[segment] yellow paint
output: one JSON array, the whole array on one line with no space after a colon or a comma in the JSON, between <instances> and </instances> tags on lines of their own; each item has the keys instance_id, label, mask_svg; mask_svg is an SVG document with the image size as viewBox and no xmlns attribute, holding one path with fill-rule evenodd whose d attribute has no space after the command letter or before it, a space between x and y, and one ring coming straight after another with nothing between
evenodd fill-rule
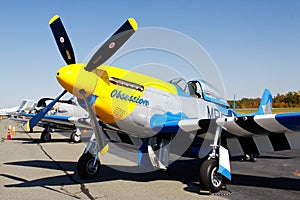
<instances>
[{"instance_id":1,"label":"yellow paint","mask_svg":"<svg viewBox=\"0 0 300 200\"><path fill-rule=\"evenodd\" d=\"M145 90L147 90L147 87L151 87L175 94L177 94L177 90L173 85L152 77L142 74L110 66L102 65L98 69L107 72L98 80L98 84L93 94L99 97L96 101L94 106L97 116L102 120L108 123L114 123L118 121L126 118L134 109L137 105L137 103L129 101L125 101L118 98L112 98L111 95L112 91L116 89L129 96L140 97L142 98ZM108 79L109 77L113 77L131 82L144 86L144 91L140 91L122 86L117 85L110 83Z\"/></svg>"},{"instance_id":2,"label":"yellow paint","mask_svg":"<svg viewBox=\"0 0 300 200\"><path fill-rule=\"evenodd\" d=\"M84 64L73 64L64 67L58 70L57 75L58 82L69 92L82 99L82 96L79 92L80 89L84 89L89 97L90 93L98 96L93 107L98 118L107 123L114 123L127 117L134 109L139 104L131 101L122 100L119 98L111 98L112 91L116 90L121 91L122 94L139 98L143 98L143 94L147 87L151 87L168 92L173 94L177 94L177 91L174 85L146 75L115 67L102 65L91 72L84 71ZM112 77L142 85L144 87L144 91L138 91L134 89L114 84L108 81L110 77ZM151 99L149 99L150 103L151 105Z\"/></svg>"},{"instance_id":3,"label":"yellow paint","mask_svg":"<svg viewBox=\"0 0 300 200\"><path fill-rule=\"evenodd\" d=\"M131 25L134 30L136 31L138 29L138 25L134 18L129 18L128 21Z\"/></svg>"},{"instance_id":4,"label":"yellow paint","mask_svg":"<svg viewBox=\"0 0 300 200\"><path fill-rule=\"evenodd\" d=\"M26 132L30 132L30 121L27 121L25 126Z\"/></svg>"},{"instance_id":5,"label":"yellow paint","mask_svg":"<svg viewBox=\"0 0 300 200\"><path fill-rule=\"evenodd\" d=\"M61 18L57 15L56 15L52 17L49 22L49 25L53 23L53 22L59 18Z\"/></svg>"},{"instance_id":6,"label":"yellow paint","mask_svg":"<svg viewBox=\"0 0 300 200\"><path fill-rule=\"evenodd\" d=\"M109 148L108 144L107 144L101 149L100 154L103 155L106 153L107 153L107 152Z\"/></svg>"},{"instance_id":7,"label":"yellow paint","mask_svg":"<svg viewBox=\"0 0 300 200\"><path fill-rule=\"evenodd\" d=\"M84 89L86 93L86 96L89 96L95 89L97 85L98 77L97 75L93 73L88 72L83 68L87 65L83 64L73 64L62 67L57 72L57 73L56 77L59 83L69 92L80 98L82 98L81 94L79 92L80 89Z\"/></svg>"}]
</instances>

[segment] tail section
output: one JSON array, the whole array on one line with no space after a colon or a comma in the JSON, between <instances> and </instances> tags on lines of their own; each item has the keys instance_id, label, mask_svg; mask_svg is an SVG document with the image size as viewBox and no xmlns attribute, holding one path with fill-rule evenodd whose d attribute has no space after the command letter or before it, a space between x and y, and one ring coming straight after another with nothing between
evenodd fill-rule
<instances>
[{"instance_id":1,"label":"tail section","mask_svg":"<svg viewBox=\"0 0 300 200\"><path fill-rule=\"evenodd\" d=\"M271 92L267 89L265 89L262 97L260 105L256 114L272 114L272 96Z\"/></svg>"},{"instance_id":2,"label":"tail section","mask_svg":"<svg viewBox=\"0 0 300 200\"><path fill-rule=\"evenodd\" d=\"M21 103L17 111L16 112L16 113L20 113L24 111L27 107L28 106L28 102L32 101L33 100L29 100L23 99L21 102Z\"/></svg>"}]
</instances>

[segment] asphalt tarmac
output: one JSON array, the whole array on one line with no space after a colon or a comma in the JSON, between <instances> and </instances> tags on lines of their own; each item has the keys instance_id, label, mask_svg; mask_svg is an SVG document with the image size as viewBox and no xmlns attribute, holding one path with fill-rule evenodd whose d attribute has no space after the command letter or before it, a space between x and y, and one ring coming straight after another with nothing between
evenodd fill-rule
<instances>
[{"instance_id":1,"label":"asphalt tarmac","mask_svg":"<svg viewBox=\"0 0 300 200\"><path fill-rule=\"evenodd\" d=\"M198 173L200 164L198 159L183 158L173 163L166 172L158 171L143 173L134 173L135 163L109 153L101 157L102 167L99 177L90 181L81 180L75 171L77 161L81 155L85 147L84 143L75 144L70 142L66 134L53 133L51 143L40 143L40 133L25 134L20 126L9 120L0 120L0 199L56 199L60 198L69 199L258 199L300 199L300 149L289 151L283 151L261 155L255 163L245 162L232 162L232 182L227 184L227 189L215 195L199 195L200 185L198 179ZM7 128L9 124L16 127L17 134L12 136L12 140L6 140Z\"/></svg>"}]
</instances>

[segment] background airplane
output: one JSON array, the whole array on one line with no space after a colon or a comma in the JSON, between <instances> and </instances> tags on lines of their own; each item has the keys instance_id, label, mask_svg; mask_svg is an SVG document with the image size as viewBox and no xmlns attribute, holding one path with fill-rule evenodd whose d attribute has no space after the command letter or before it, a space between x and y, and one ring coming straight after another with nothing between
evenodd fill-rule
<instances>
[{"instance_id":1,"label":"background airplane","mask_svg":"<svg viewBox=\"0 0 300 200\"><path fill-rule=\"evenodd\" d=\"M200 80L194 80L186 81L182 79L174 79L168 82L134 72L102 64L108 59L126 42L137 29L137 24L134 19L130 18L98 49L87 64L76 64L73 49L59 16L54 16L50 21L50 26L59 49L64 59L68 65L58 70L56 75L58 82L66 90L44 109L46 113L67 91L75 95L80 101L85 103L84 107L89 113L90 123L95 135L91 139L77 165L77 171L80 177L84 179L95 178L99 174L101 165L98 156L98 152L102 155L108 151L108 142L105 138L112 139L108 133L113 129L122 132L122 134L141 139L140 145L137 154L139 165L144 165L147 159L155 169L167 169L170 163L169 154L173 151L180 156L190 148L192 153L199 157L204 154L207 159L202 164L200 170L200 185L212 192L218 192L222 186L222 176L231 179L229 156L242 155L247 153L260 152L272 150L281 150L285 147L292 148L299 147L299 132L300 113L271 115L272 105L272 97L269 91L265 90L258 112L246 115L241 115L230 109L228 103L213 92L207 83ZM200 138L204 139L194 147L193 142ZM38 120L44 116L42 114L34 119ZM28 123L26 128L30 129L32 124ZM281 145L284 137L285 145Z\"/></svg>"},{"instance_id":2,"label":"background airplane","mask_svg":"<svg viewBox=\"0 0 300 200\"><path fill-rule=\"evenodd\" d=\"M45 128L41 133L41 142L49 142L51 139L51 132L55 130L55 131L62 130L66 131L67 130L71 131L70 140L75 143L81 142L81 130L76 127L75 123L79 123L77 118L81 118L80 122L84 121L87 118L88 114L83 108L79 106L74 98L67 100L61 100L57 101L54 105L40 120L35 122L34 126L30 128L29 132L33 132L33 128L35 125ZM53 100L53 98L42 98L36 103L36 107L28 113L21 113L18 115L22 118L14 119L15 120L24 123L26 123L36 116L46 108ZM81 129L86 127L80 125Z\"/></svg>"},{"instance_id":3,"label":"background airplane","mask_svg":"<svg viewBox=\"0 0 300 200\"><path fill-rule=\"evenodd\" d=\"M22 103L18 106L13 107L9 108L4 108L0 109L0 116L4 116L9 117L9 116L16 115L24 111L29 109L30 107L28 105L29 102L33 102L33 100L28 100L24 99L20 102Z\"/></svg>"}]
</instances>

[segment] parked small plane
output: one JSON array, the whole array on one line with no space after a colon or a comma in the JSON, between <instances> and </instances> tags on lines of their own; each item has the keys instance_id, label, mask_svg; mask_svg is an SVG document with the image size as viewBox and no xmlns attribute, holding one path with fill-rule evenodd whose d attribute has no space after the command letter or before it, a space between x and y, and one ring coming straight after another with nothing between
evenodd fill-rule
<instances>
[{"instance_id":1,"label":"parked small plane","mask_svg":"<svg viewBox=\"0 0 300 200\"><path fill-rule=\"evenodd\" d=\"M178 135L193 139L202 134L212 134L211 151L207 153L207 160L202 163L200 170L200 182L203 187L213 192L217 192L221 189L223 176L231 180L230 166L228 148L231 156L299 147L299 143L295 139L299 139L299 134L295 133L300 130L300 113L271 115L272 107L272 97L269 91L265 90L258 112L246 115L240 115L230 108L226 101L216 95L208 88L208 84L200 80L194 80L186 81L182 79L175 79L167 82L142 74L116 67L103 65L134 33L139 27L134 19L130 18L99 48L87 64L76 64L73 48L59 16L54 16L49 23L59 50L68 65L57 70L56 78L65 90L50 104L45 109L46 113L67 91L75 95L85 105L82 105L89 113L91 127L93 128L94 134L77 164L77 172L82 179L89 179L97 177L101 168L98 152L102 155L108 151L108 142L105 138L109 136L105 130L112 127L130 136L143 139L138 154L138 163L142 165L146 154L154 168L161 169L167 169L169 162L169 155L172 144ZM27 123L28 130L34 125L34 121L43 118L42 114Z\"/></svg>"},{"instance_id":2,"label":"parked small plane","mask_svg":"<svg viewBox=\"0 0 300 200\"><path fill-rule=\"evenodd\" d=\"M78 120L73 120L79 118L83 119L88 117L88 113L81 107L79 106L74 98L67 100L58 100L53 107L44 114L42 119L41 119L34 124L42 127L45 129L41 133L41 142L49 142L51 139L51 130L72 130L70 138L72 142L77 143L81 141L81 130L76 128L76 123L78 123ZM35 120L35 116L38 116L40 112L43 113L44 109L46 109L47 105L51 104L54 99L52 98L41 98L37 103L35 109L31 110L30 113L20 113L20 117L30 118L30 121ZM24 122L28 122L28 119L18 119L18 121ZM33 132L33 125L28 132Z\"/></svg>"},{"instance_id":3,"label":"parked small plane","mask_svg":"<svg viewBox=\"0 0 300 200\"><path fill-rule=\"evenodd\" d=\"M28 110L28 102L33 102L33 100L29 100L23 99L25 100L22 100L20 105L15 107L7 108L0 109L0 116L5 116L10 117L8 116L16 115L26 110L27 108Z\"/></svg>"}]
</instances>

